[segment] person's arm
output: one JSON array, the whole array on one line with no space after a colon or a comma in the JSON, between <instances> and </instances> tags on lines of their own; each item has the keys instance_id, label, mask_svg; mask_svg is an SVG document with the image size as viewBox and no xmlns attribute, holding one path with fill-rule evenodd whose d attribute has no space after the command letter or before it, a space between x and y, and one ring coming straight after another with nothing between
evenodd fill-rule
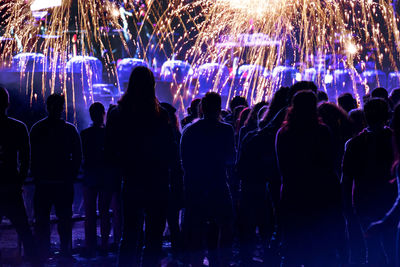
<instances>
[{"instance_id":1,"label":"person's arm","mask_svg":"<svg viewBox=\"0 0 400 267\"><path fill-rule=\"evenodd\" d=\"M30 158L30 146L29 137L27 129L25 125L24 124L21 128L20 133L21 137L20 138L19 157L19 162L20 166L19 171L19 177L20 181L18 181L22 184L25 180L28 174Z\"/></svg>"}]
</instances>

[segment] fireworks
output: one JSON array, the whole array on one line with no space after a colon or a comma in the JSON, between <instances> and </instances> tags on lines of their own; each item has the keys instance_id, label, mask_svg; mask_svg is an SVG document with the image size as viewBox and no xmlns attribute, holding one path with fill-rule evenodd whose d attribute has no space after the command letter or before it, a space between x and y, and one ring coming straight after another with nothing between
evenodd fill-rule
<instances>
[{"instance_id":1,"label":"fireworks","mask_svg":"<svg viewBox=\"0 0 400 267\"><path fill-rule=\"evenodd\" d=\"M356 88L362 86L368 93L368 79L373 79L374 73L368 76L362 74L366 67L374 63L374 68L389 72L398 70L400 50L398 19L390 1L378 0L237 0L126 0L122 1L98 0L64 0L54 8L32 12L32 1L21 0L9 1L2 0L0 8L3 12L4 44L0 62L7 65L17 53L42 53L46 59L44 69L63 80L63 92L74 90L67 86L67 63L73 56L96 57L103 65L102 82L114 84L117 88L121 87L117 72L117 60L125 57L142 59L157 72L157 63L170 59L181 60L190 64L192 69L187 77L174 87L174 101L182 102L202 92L202 83L207 85L206 90L217 91L228 97L238 94L246 95L252 103L269 98L278 87L303 79L313 79L321 89L334 90L346 83L350 83L356 95L360 93ZM96 75L90 64L82 63L82 72L91 76ZM54 82L49 87L43 85L43 90L55 91ZM213 68L204 72L204 63ZM350 77L343 83L342 74ZM206 75L206 82L201 82L202 76ZM114 52L122 47L121 52Z\"/></svg>"}]
</instances>

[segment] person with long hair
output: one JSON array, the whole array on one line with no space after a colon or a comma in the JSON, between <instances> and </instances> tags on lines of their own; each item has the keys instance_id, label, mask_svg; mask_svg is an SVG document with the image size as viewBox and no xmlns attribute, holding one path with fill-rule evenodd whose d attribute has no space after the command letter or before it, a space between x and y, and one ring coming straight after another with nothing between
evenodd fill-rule
<instances>
[{"instance_id":1,"label":"person with long hair","mask_svg":"<svg viewBox=\"0 0 400 267\"><path fill-rule=\"evenodd\" d=\"M336 263L336 255L344 239L344 223L341 214L341 198L340 183L335 171L334 160L335 155L331 133L328 127L320 123L317 112L317 99L315 93L311 91L300 91L294 95L291 106L288 110L286 118L276 137L276 149L278 164L281 175L281 195L278 219L280 232L282 239L282 252L285 258L285 263L289 265L324 266L331 266Z\"/></svg>"},{"instance_id":2,"label":"person with long hair","mask_svg":"<svg viewBox=\"0 0 400 267\"><path fill-rule=\"evenodd\" d=\"M168 114L160 105L155 95L155 80L152 71L145 67L137 67L132 71L127 90L120 100L117 107L110 111L106 127L106 138L105 149L108 162L121 168L123 181L122 190L122 206L123 226L118 258L118 266L156 266L160 260L162 249L162 237L167 216L169 188L177 184L170 180L170 172L179 171L179 163L178 148L174 137L173 128L168 118ZM144 224L145 222L144 247L142 261L140 257L142 246L140 240Z\"/></svg>"}]
</instances>

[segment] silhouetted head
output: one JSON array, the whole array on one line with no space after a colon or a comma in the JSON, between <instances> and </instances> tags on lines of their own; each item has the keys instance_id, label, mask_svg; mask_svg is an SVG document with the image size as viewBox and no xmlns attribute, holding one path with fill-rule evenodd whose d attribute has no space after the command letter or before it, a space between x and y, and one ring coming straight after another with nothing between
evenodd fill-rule
<instances>
[{"instance_id":1,"label":"silhouetted head","mask_svg":"<svg viewBox=\"0 0 400 267\"><path fill-rule=\"evenodd\" d=\"M5 88L1 87L0 88L0 115L5 115L6 113L6 111L9 106L9 96L8 92Z\"/></svg>"},{"instance_id":2,"label":"silhouetted head","mask_svg":"<svg viewBox=\"0 0 400 267\"><path fill-rule=\"evenodd\" d=\"M396 107L397 105L400 101L400 88L395 88L397 89L393 89L390 95L390 99L393 105Z\"/></svg>"},{"instance_id":3,"label":"silhouetted head","mask_svg":"<svg viewBox=\"0 0 400 267\"><path fill-rule=\"evenodd\" d=\"M384 126L389 118L389 108L387 102L381 98L371 98L364 106L364 110L365 116L368 126L372 127L372 128Z\"/></svg>"},{"instance_id":4,"label":"silhouetted head","mask_svg":"<svg viewBox=\"0 0 400 267\"><path fill-rule=\"evenodd\" d=\"M318 124L317 107L317 98L314 92L309 90L305 91L302 90L295 94L292 100L292 104L288 111L285 122L284 123L288 128L301 130L316 126Z\"/></svg>"},{"instance_id":5,"label":"silhouetted head","mask_svg":"<svg viewBox=\"0 0 400 267\"><path fill-rule=\"evenodd\" d=\"M347 112L333 103L328 102L324 102L319 105L317 111L318 109L318 114L324 124L328 125L336 137L342 138L347 137L351 138L351 124Z\"/></svg>"},{"instance_id":6,"label":"silhouetted head","mask_svg":"<svg viewBox=\"0 0 400 267\"><path fill-rule=\"evenodd\" d=\"M128 87L125 93L119 101L119 105L125 110L141 110L145 113L154 112L158 113L159 109L159 105L155 93L155 79L152 71L148 68L143 66L135 67L130 75Z\"/></svg>"},{"instance_id":7,"label":"silhouetted head","mask_svg":"<svg viewBox=\"0 0 400 267\"><path fill-rule=\"evenodd\" d=\"M345 110L346 112L350 112L350 110L357 108L357 101L353 98L352 94L348 93L342 93L338 98L338 102L339 106Z\"/></svg>"},{"instance_id":8,"label":"silhouetted head","mask_svg":"<svg viewBox=\"0 0 400 267\"><path fill-rule=\"evenodd\" d=\"M248 125L252 127L258 127L258 114L261 108L262 108L268 104L264 101L261 101L254 105L250 112L250 113L247 117L246 122L245 120L244 125Z\"/></svg>"},{"instance_id":9,"label":"silhouetted head","mask_svg":"<svg viewBox=\"0 0 400 267\"><path fill-rule=\"evenodd\" d=\"M371 97L374 98L381 98L385 100L388 100L388 93L386 89L382 87L377 87L379 88L375 88L371 93Z\"/></svg>"},{"instance_id":10,"label":"silhouetted head","mask_svg":"<svg viewBox=\"0 0 400 267\"><path fill-rule=\"evenodd\" d=\"M105 110L105 108L102 103L98 102L96 102L90 105L92 106L89 107L89 111L91 119L94 125L100 125L104 124Z\"/></svg>"},{"instance_id":11,"label":"silhouetted head","mask_svg":"<svg viewBox=\"0 0 400 267\"><path fill-rule=\"evenodd\" d=\"M267 111L265 112L263 117L262 117L258 127L262 128L265 127L276 115L278 112L288 105L288 95L290 88L288 87L281 87L275 92Z\"/></svg>"},{"instance_id":12,"label":"silhouetted head","mask_svg":"<svg viewBox=\"0 0 400 267\"><path fill-rule=\"evenodd\" d=\"M247 107L247 108L242 109L238 116L237 120L236 121L235 128L237 135L239 132L241 127L245 125L245 121L246 122L248 118L250 113L251 113L251 109Z\"/></svg>"},{"instance_id":13,"label":"silhouetted head","mask_svg":"<svg viewBox=\"0 0 400 267\"><path fill-rule=\"evenodd\" d=\"M235 96L230 102L230 109L232 113L234 111L236 107L241 106L243 106L248 107L248 103L245 97L241 96Z\"/></svg>"},{"instance_id":14,"label":"silhouetted head","mask_svg":"<svg viewBox=\"0 0 400 267\"><path fill-rule=\"evenodd\" d=\"M214 92L209 92L202 98L201 102L201 106L203 114L205 118L218 118L220 114L221 110L221 99L220 95Z\"/></svg>"},{"instance_id":15,"label":"silhouetted head","mask_svg":"<svg viewBox=\"0 0 400 267\"><path fill-rule=\"evenodd\" d=\"M349 112L349 117L352 123L352 126L354 135L356 135L360 133L366 126L367 128L367 123L365 118L365 114L363 110L361 109L354 109Z\"/></svg>"},{"instance_id":16,"label":"silhouetted head","mask_svg":"<svg viewBox=\"0 0 400 267\"><path fill-rule=\"evenodd\" d=\"M199 106L201 102L201 99L199 98L197 98L193 100L192 99L190 107L188 109L188 114L192 115L194 117L199 117Z\"/></svg>"},{"instance_id":17,"label":"silhouetted head","mask_svg":"<svg viewBox=\"0 0 400 267\"><path fill-rule=\"evenodd\" d=\"M49 96L46 101L47 110L49 117L58 119L61 118L63 110L64 110L65 99L63 95L55 93Z\"/></svg>"},{"instance_id":18,"label":"silhouetted head","mask_svg":"<svg viewBox=\"0 0 400 267\"><path fill-rule=\"evenodd\" d=\"M327 102L328 100L328 96L326 92L321 90L318 90L317 93L317 99L318 103L323 102Z\"/></svg>"},{"instance_id":19,"label":"silhouetted head","mask_svg":"<svg viewBox=\"0 0 400 267\"><path fill-rule=\"evenodd\" d=\"M317 87L314 82L310 81L301 81L296 83L290 87L288 94L288 99L290 103L294 95L298 92L306 90L312 91L313 93L317 93L318 88Z\"/></svg>"}]
</instances>

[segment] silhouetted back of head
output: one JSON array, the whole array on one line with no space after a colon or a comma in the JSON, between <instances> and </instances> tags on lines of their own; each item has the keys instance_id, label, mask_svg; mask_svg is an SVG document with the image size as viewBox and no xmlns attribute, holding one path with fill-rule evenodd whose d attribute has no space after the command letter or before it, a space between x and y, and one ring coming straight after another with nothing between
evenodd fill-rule
<instances>
[{"instance_id":1,"label":"silhouetted back of head","mask_svg":"<svg viewBox=\"0 0 400 267\"><path fill-rule=\"evenodd\" d=\"M318 124L317 107L317 98L314 92L309 90L305 91L302 90L294 95L292 100L292 104L288 111L287 116L285 123L287 127L298 130L305 129L312 127Z\"/></svg>"},{"instance_id":2,"label":"silhouetted back of head","mask_svg":"<svg viewBox=\"0 0 400 267\"><path fill-rule=\"evenodd\" d=\"M243 106L248 107L248 103L245 97L241 96L236 96L231 100L230 105L230 110L233 112L235 108L239 106Z\"/></svg>"},{"instance_id":3,"label":"silhouetted back of head","mask_svg":"<svg viewBox=\"0 0 400 267\"><path fill-rule=\"evenodd\" d=\"M371 93L371 97L374 98L381 98L385 100L388 100L388 93L386 89L382 87L377 87L379 88L375 88Z\"/></svg>"},{"instance_id":4,"label":"silhouetted back of head","mask_svg":"<svg viewBox=\"0 0 400 267\"><path fill-rule=\"evenodd\" d=\"M348 93L342 93L338 98L338 102L339 106L343 108L346 112L350 112L350 110L357 108L357 101L353 98L352 94Z\"/></svg>"},{"instance_id":5,"label":"silhouetted back of head","mask_svg":"<svg viewBox=\"0 0 400 267\"><path fill-rule=\"evenodd\" d=\"M102 103L98 102L94 102L89 108L89 111L91 119L95 125L100 125L104 123L105 112L105 108Z\"/></svg>"},{"instance_id":6,"label":"silhouetted back of head","mask_svg":"<svg viewBox=\"0 0 400 267\"><path fill-rule=\"evenodd\" d=\"M202 98L201 105L202 111L205 118L218 118L220 114L221 110L221 99L220 95L214 92L209 92Z\"/></svg>"},{"instance_id":7,"label":"silhouetted back of head","mask_svg":"<svg viewBox=\"0 0 400 267\"><path fill-rule=\"evenodd\" d=\"M9 96L8 92L5 88L1 87L0 88L0 115L4 115L9 105Z\"/></svg>"},{"instance_id":8,"label":"silhouetted back of head","mask_svg":"<svg viewBox=\"0 0 400 267\"><path fill-rule=\"evenodd\" d=\"M61 118L62 113L64 108L65 100L64 96L60 94L54 93L49 96L46 101L46 104L49 117L54 118Z\"/></svg>"},{"instance_id":9,"label":"silhouetted back of head","mask_svg":"<svg viewBox=\"0 0 400 267\"><path fill-rule=\"evenodd\" d=\"M313 93L317 93L318 88L317 87L314 82L310 81L301 81L296 83L290 87L288 95L289 101L290 103L293 97L296 93L301 91L308 90L312 91Z\"/></svg>"},{"instance_id":10,"label":"silhouetted back of head","mask_svg":"<svg viewBox=\"0 0 400 267\"><path fill-rule=\"evenodd\" d=\"M155 94L155 79L152 71L146 67L142 66L134 68L130 76L129 81L128 87L125 93L119 101L119 105L125 110L141 110L145 113L150 115L151 111L158 112L158 101Z\"/></svg>"},{"instance_id":11,"label":"silhouetted back of head","mask_svg":"<svg viewBox=\"0 0 400 267\"><path fill-rule=\"evenodd\" d=\"M377 127L385 125L389 117L389 109L388 105L386 101L380 98L373 98L367 102L364 106L364 110L365 116L368 126L373 127Z\"/></svg>"},{"instance_id":12,"label":"silhouetted back of head","mask_svg":"<svg viewBox=\"0 0 400 267\"><path fill-rule=\"evenodd\" d=\"M201 99L197 98L193 100L192 99L190 107L188 108L188 112L189 114L194 116L195 117L199 117L199 106L201 102Z\"/></svg>"}]
</instances>

